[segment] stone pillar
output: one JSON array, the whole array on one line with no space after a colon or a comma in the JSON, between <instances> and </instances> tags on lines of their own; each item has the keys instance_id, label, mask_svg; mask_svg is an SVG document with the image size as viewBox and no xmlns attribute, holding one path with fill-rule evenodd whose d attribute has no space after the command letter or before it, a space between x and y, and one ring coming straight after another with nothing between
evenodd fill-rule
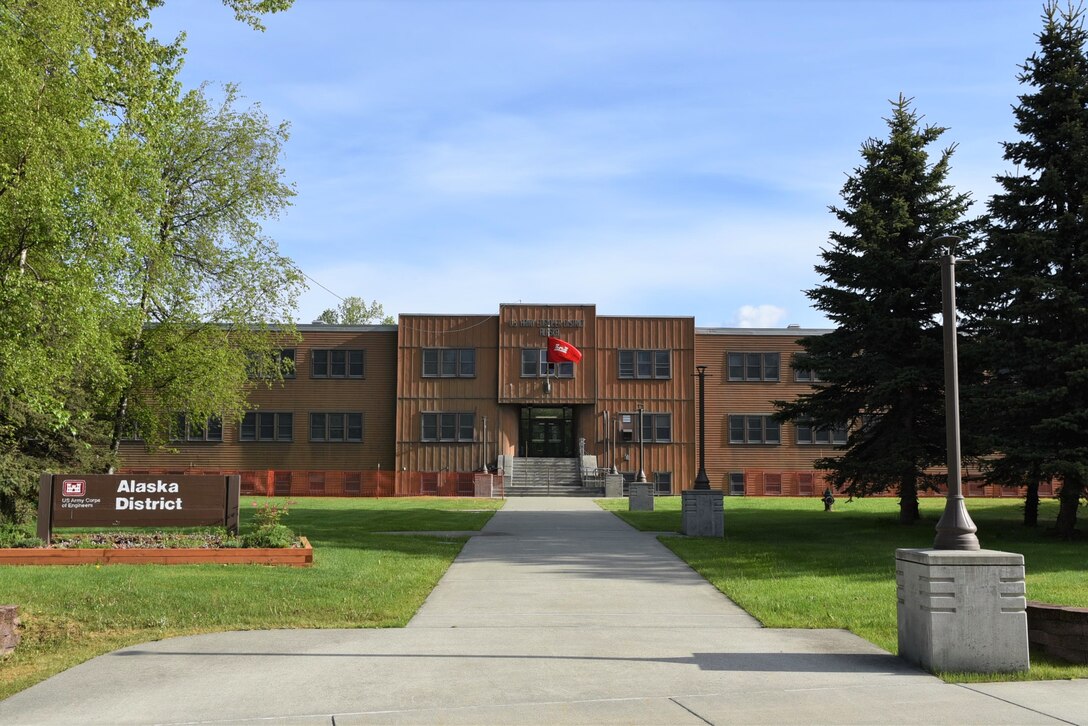
<instances>
[{"instance_id":1,"label":"stone pillar","mask_svg":"<svg viewBox=\"0 0 1088 726\"><path fill-rule=\"evenodd\" d=\"M623 478L622 474L606 474L604 478L605 484L605 496L609 498L615 498L622 497L623 485Z\"/></svg>"},{"instance_id":2,"label":"stone pillar","mask_svg":"<svg viewBox=\"0 0 1088 726\"><path fill-rule=\"evenodd\" d=\"M688 536L724 538L724 498L722 490L686 490L682 492L682 533Z\"/></svg>"},{"instance_id":3,"label":"stone pillar","mask_svg":"<svg viewBox=\"0 0 1088 726\"><path fill-rule=\"evenodd\" d=\"M898 645L900 657L929 671L989 673L1022 671L1030 668L1028 645L1024 560L1021 554L984 550L896 549Z\"/></svg>"},{"instance_id":4,"label":"stone pillar","mask_svg":"<svg viewBox=\"0 0 1088 726\"><path fill-rule=\"evenodd\" d=\"M642 483L634 482L629 485L629 511L654 511L654 502L653 485L649 483Z\"/></svg>"},{"instance_id":5,"label":"stone pillar","mask_svg":"<svg viewBox=\"0 0 1088 726\"><path fill-rule=\"evenodd\" d=\"M20 623L17 613L17 606L13 605L2 605L0 608L0 655L5 655L13 651L20 641L21 637L18 631Z\"/></svg>"}]
</instances>

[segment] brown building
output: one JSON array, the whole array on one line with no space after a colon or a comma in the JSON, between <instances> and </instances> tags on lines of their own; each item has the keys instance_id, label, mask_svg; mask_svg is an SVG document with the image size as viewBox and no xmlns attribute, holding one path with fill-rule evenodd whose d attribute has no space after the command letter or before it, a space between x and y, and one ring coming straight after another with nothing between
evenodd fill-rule
<instances>
[{"instance_id":1,"label":"brown building","mask_svg":"<svg viewBox=\"0 0 1088 726\"><path fill-rule=\"evenodd\" d=\"M397 326L300 325L301 343L283 354L294 358L295 376L271 387L256 385L250 397L255 408L241 421L191 427L172 452L146 452L138 441L122 445L123 464L127 472L241 472L246 486L257 491L297 494L389 495L415 493L472 493L476 471L502 471L508 480L530 470L533 460L548 459L550 471L561 471L559 460L572 461L576 477L613 467L631 480L641 468L662 493L691 488L697 469L697 366L706 366L706 467L713 486L732 494L818 495L823 487L811 461L832 451L841 434L773 422L774 400L791 398L812 384L811 375L789 368L798 338L827 331L796 329L702 329L689 317L598 316L594 305L506 304L494 315L401 315ZM583 357L579 363L547 364L544 353L548 334L577 346Z\"/></svg>"}]
</instances>

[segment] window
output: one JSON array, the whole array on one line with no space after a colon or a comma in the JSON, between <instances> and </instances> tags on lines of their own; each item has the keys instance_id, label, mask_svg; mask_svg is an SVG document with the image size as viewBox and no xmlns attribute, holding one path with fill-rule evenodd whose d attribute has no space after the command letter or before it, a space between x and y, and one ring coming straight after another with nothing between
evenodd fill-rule
<instances>
[{"instance_id":1,"label":"window","mask_svg":"<svg viewBox=\"0 0 1088 726\"><path fill-rule=\"evenodd\" d=\"M364 378L364 362L365 352L361 350L346 350L312 349L311 354L311 377L316 378Z\"/></svg>"},{"instance_id":2,"label":"window","mask_svg":"<svg viewBox=\"0 0 1088 726\"><path fill-rule=\"evenodd\" d=\"M363 413L310 413L310 440L316 442L361 442L363 438Z\"/></svg>"},{"instance_id":3,"label":"window","mask_svg":"<svg viewBox=\"0 0 1088 726\"><path fill-rule=\"evenodd\" d=\"M764 495L781 495L782 491L782 476L779 472L774 474L768 473L764 475Z\"/></svg>"},{"instance_id":4,"label":"window","mask_svg":"<svg viewBox=\"0 0 1088 726\"><path fill-rule=\"evenodd\" d=\"M422 442L474 442L474 420L475 414L470 412L426 412L421 415L422 427Z\"/></svg>"},{"instance_id":5,"label":"window","mask_svg":"<svg viewBox=\"0 0 1088 726\"><path fill-rule=\"evenodd\" d=\"M728 419L729 423L729 440L731 444L761 444L776 445L780 444L780 425L769 415L730 415Z\"/></svg>"},{"instance_id":6,"label":"window","mask_svg":"<svg viewBox=\"0 0 1088 726\"><path fill-rule=\"evenodd\" d=\"M343 476L343 490L345 494L361 494L361 476L360 472L345 472Z\"/></svg>"},{"instance_id":7,"label":"window","mask_svg":"<svg viewBox=\"0 0 1088 726\"><path fill-rule=\"evenodd\" d=\"M423 365L422 373L423 377L452 377L473 378L476 374L476 350L472 348L455 349L451 348L425 348L422 353Z\"/></svg>"},{"instance_id":8,"label":"window","mask_svg":"<svg viewBox=\"0 0 1088 726\"><path fill-rule=\"evenodd\" d=\"M655 494L662 495L672 495L672 472L654 472L653 475Z\"/></svg>"},{"instance_id":9,"label":"window","mask_svg":"<svg viewBox=\"0 0 1088 726\"><path fill-rule=\"evenodd\" d=\"M619 366L619 379L671 379L671 350L629 350L621 349L618 356Z\"/></svg>"},{"instance_id":10,"label":"window","mask_svg":"<svg viewBox=\"0 0 1088 726\"><path fill-rule=\"evenodd\" d=\"M823 382L823 380L816 371L807 369L803 370L794 370L794 378L796 382L815 383Z\"/></svg>"},{"instance_id":11,"label":"window","mask_svg":"<svg viewBox=\"0 0 1088 726\"><path fill-rule=\"evenodd\" d=\"M810 472L799 472L797 476L798 488L798 496L812 496L814 493L814 475Z\"/></svg>"},{"instance_id":12,"label":"window","mask_svg":"<svg viewBox=\"0 0 1088 726\"><path fill-rule=\"evenodd\" d=\"M729 352L728 357L728 381L779 381L780 354L776 352Z\"/></svg>"},{"instance_id":13,"label":"window","mask_svg":"<svg viewBox=\"0 0 1088 726\"><path fill-rule=\"evenodd\" d=\"M293 414L289 412L247 412L244 417L240 428L239 441L272 441L289 442L293 440Z\"/></svg>"},{"instance_id":14,"label":"window","mask_svg":"<svg viewBox=\"0 0 1088 726\"><path fill-rule=\"evenodd\" d=\"M574 363L567 361L556 363L548 363L546 359L547 349L521 349L521 377L544 377L549 374L554 377L561 378L571 378L574 374Z\"/></svg>"},{"instance_id":15,"label":"window","mask_svg":"<svg viewBox=\"0 0 1088 726\"><path fill-rule=\"evenodd\" d=\"M665 413L649 413L643 412L642 440L646 442L655 442L662 443L671 441L671 414Z\"/></svg>"},{"instance_id":16,"label":"window","mask_svg":"<svg viewBox=\"0 0 1088 726\"><path fill-rule=\"evenodd\" d=\"M743 496L745 493L745 476L743 472L730 472L729 477L729 494L732 496Z\"/></svg>"},{"instance_id":17,"label":"window","mask_svg":"<svg viewBox=\"0 0 1088 726\"><path fill-rule=\"evenodd\" d=\"M325 493L325 472L321 471L311 471L308 476L309 484L309 490L311 494L321 495Z\"/></svg>"},{"instance_id":18,"label":"window","mask_svg":"<svg viewBox=\"0 0 1088 726\"><path fill-rule=\"evenodd\" d=\"M173 442L192 441L203 441L222 442L222 422L217 416L202 420L197 420L186 414L178 413L173 416L168 434L169 440ZM133 435L137 434L133 430Z\"/></svg>"},{"instance_id":19,"label":"window","mask_svg":"<svg viewBox=\"0 0 1088 726\"><path fill-rule=\"evenodd\" d=\"M185 428L187 441L206 441L221 442L223 439L222 422L219 417L211 417L205 420L199 421L188 417Z\"/></svg>"},{"instance_id":20,"label":"window","mask_svg":"<svg viewBox=\"0 0 1088 726\"><path fill-rule=\"evenodd\" d=\"M845 445L847 441L847 431L845 425L831 426L814 426L810 419L798 419L796 423L797 441L798 445Z\"/></svg>"},{"instance_id":21,"label":"window","mask_svg":"<svg viewBox=\"0 0 1088 726\"><path fill-rule=\"evenodd\" d=\"M253 352L248 353L248 374L250 378L272 378L279 374L286 379L295 379L295 349L281 349L272 351L270 355ZM269 366L279 365L279 371L269 370Z\"/></svg>"}]
</instances>

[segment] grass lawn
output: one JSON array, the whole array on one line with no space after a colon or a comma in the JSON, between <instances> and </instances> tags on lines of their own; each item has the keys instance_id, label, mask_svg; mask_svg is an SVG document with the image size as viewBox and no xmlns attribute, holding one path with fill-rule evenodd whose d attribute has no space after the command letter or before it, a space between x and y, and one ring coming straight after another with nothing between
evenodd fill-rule
<instances>
[{"instance_id":1,"label":"grass lawn","mask_svg":"<svg viewBox=\"0 0 1088 726\"><path fill-rule=\"evenodd\" d=\"M896 594L894 556L896 547L932 547L935 525L944 507L944 498L925 499L921 501L923 520L912 527L897 524L898 502L893 497L848 501L841 497L832 512L826 514L818 498L725 498L726 535L724 541L702 538L661 537L662 542L718 588L766 626L780 628L845 628L893 653L897 652ZM1047 536L1045 528L1055 520L1057 502L1043 502L1038 529L1023 528L1021 500L968 499L968 504L982 547L1024 554L1028 599L1088 608L1088 572L1085 568L1088 541L1063 542ZM680 497L657 497L654 512L629 512L627 499L599 500L600 504L643 531L680 532ZM1088 666L1069 665L1034 652L1030 673L992 677L944 673L948 681L1088 678Z\"/></svg>"},{"instance_id":2,"label":"grass lawn","mask_svg":"<svg viewBox=\"0 0 1088 726\"><path fill-rule=\"evenodd\" d=\"M401 627L411 618L464 545L465 538L374 534L383 531L457 531L481 529L502 501L442 498L362 499L335 498L302 498L292 505L283 522L309 539L315 550L312 568L221 565L0 566L0 604L18 604L23 627L21 644L12 655L0 661L0 700L82 661L124 646L178 635L239 629ZM243 496L241 530L246 532L252 511L252 498Z\"/></svg>"}]
</instances>

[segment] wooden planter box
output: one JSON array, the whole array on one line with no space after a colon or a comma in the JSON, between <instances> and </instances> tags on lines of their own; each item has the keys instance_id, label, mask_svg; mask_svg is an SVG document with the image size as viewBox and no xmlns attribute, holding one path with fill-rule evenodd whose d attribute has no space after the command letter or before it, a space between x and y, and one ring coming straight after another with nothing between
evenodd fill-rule
<instances>
[{"instance_id":1,"label":"wooden planter box","mask_svg":"<svg viewBox=\"0 0 1088 726\"><path fill-rule=\"evenodd\" d=\"M99 564L257 564L265 565L311 566L313 562L313 550L306 537L300 537L303 546L299 548L233 548L215 549L193 548L155 549L70 549L48 548L0 548L0 565L66 565Z\"/></svg>"}]
</instances>

